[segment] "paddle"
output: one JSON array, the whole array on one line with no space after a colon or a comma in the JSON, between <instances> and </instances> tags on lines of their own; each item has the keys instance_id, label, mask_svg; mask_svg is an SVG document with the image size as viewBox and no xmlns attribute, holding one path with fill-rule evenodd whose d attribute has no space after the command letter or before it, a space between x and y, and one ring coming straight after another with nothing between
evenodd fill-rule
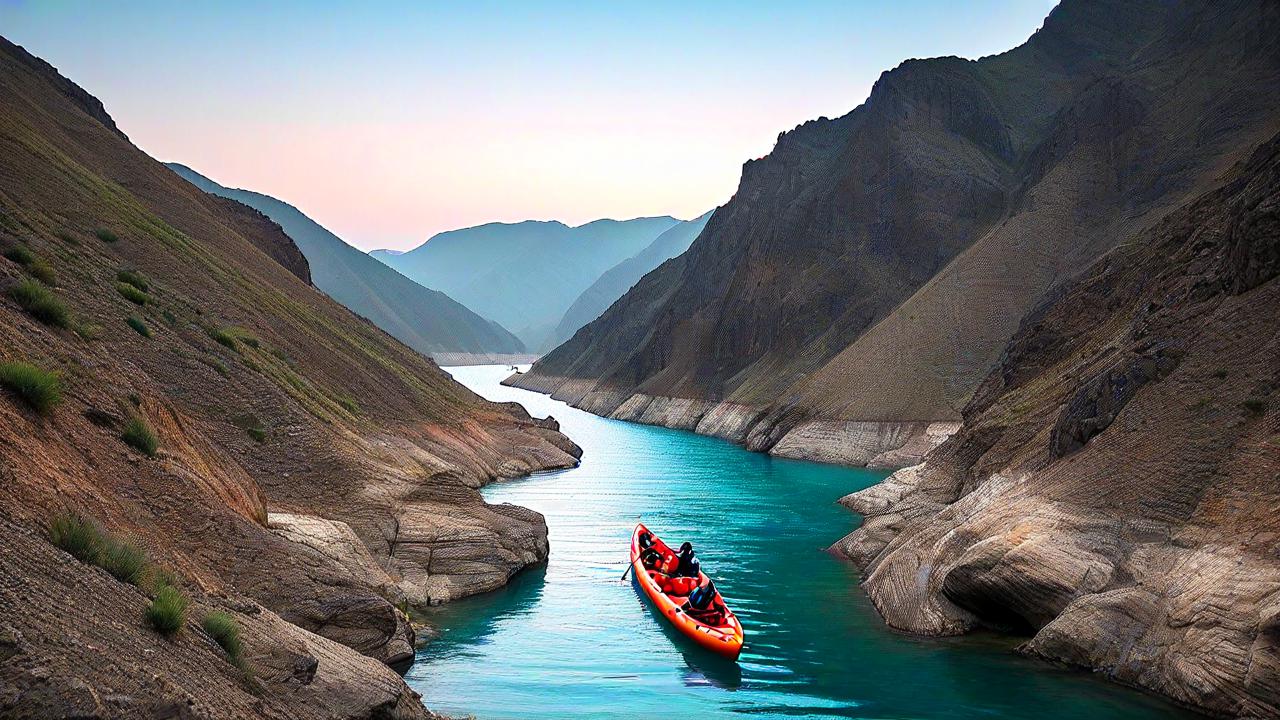
<instances>
[{"instance_id":1,"label":"paddle","mask_svg":"<svg viewBox=\"0 0 1280 720\"><path fill-rule=\"evenodd\" d=\"M633 565L629 563L627 568L622 577L621 580L625 581L627 578L633 567Z\"/></svg>"}]
</instances>

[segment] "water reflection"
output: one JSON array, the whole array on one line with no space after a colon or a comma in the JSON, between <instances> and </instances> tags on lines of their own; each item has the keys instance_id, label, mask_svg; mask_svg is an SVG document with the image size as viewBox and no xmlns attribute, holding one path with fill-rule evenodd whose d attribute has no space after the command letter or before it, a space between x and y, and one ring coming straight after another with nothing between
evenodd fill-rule
<instances>
[{"instance_id":1,"label":"water reflection","mask_svg":"<svg viewBox=\"0 0 1280 720\"><path fill-rule=\"evenodd\" d=\"M581 468L491 486L484 491L490 501L523 504L547 515L552 553L547 565L519 575L508 589L442 607L431 615L443 635L425 648L407 678L434 711L485 718L644 718L696 713L699 717L1018 718L1032 720L1163 718L1182 714L1170 706L1081 674L1060 671L1010 652L1016 641L992 636L931 641L888 630L857 585L857 571L822 550L854 526L855 518L833 502L842 495L880 480L884 473L773 459L712 438L597 418L538 395L499 386L503 368L470 368L453 371L463 382L490 399L521 401L536 416L553 415L586 452ZM747 632L746 645L737 665L705 652L653 615L649 603L620 577L627 564L631 530L640 518L668 541L690 541Z\"/></svg>"}]
</instances>

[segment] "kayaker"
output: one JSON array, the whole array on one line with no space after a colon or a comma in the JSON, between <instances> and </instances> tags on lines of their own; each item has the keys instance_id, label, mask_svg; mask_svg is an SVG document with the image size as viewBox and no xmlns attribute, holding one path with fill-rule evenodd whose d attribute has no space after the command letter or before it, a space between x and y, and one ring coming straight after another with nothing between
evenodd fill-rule
<instances>
[{"instance_id":1,"label":"kayaker","mask_svg":"<svg viewBox=\"0 0 1280 720\"><path fill-rule=\"evenodd\" d=\"M689 605L696 610L706 610L711 604L715 596L716 592L713 582L708 578L707 582L693 589L688 596Z\"/></svg>"},{"instance_id":2,"label":"kayaker","mask_svg":"<svg viewBox=\"0 0 1280 720\"><path fill-rule=\"evenodd\" d=\"M680 548L678 556L678 565L674 575L681 577L698 577L700 572L700 561L696 558L692 544L688 542L684 542Z\"/></svg>"}]
</instances>

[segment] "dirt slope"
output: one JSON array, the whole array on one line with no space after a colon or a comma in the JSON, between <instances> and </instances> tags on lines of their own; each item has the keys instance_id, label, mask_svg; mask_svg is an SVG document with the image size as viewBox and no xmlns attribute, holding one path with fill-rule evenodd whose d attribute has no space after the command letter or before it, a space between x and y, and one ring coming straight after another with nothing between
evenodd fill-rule
<instances>
[{"instance_id":1,"label":"dirt slope","mask_svg":"<svg viewBox=\"0 0 1280 720\"><path fill-rule=\"evenodd\" d=\"M197 717L296 716L422 715L406 686L379 664L411 658L413 634L396 603L436 602L497 586L522 567L546 557L545 525L539 515L519 507L486 505L474 489L490 479L574 464L577 449L547 421L535 421L518 408L489 404L455 383L430 362L312 288L303 256L277 225L243 205L202 193L130 144L91 96L15 45L0 40L0 286L0 363L28 362L60 376L62 401L42 413L10 388L0 391L0 544L22 561L0 563L6 612L0 613L0 714L48 715L75 696L94 697L106 704L86 716L146 716L171 700ZM170 645L142 623L139 592L52 548L45 539L51 519L67 510L94 517L107 531L136 541L201 607L226 606L246 631L247 655L261 686L220 707L227 673L185 672L225 658L192 622ZM35 286L65 306L67 318L29 313L17 298ZM154 430L159 449L151 458L120 439L132 417ZM114 662L72 662L86 645ZM297 673L275 673L285 651L297 654ZM68 611L101 602L102 613ZM181 676L181 690L164 680Z\"/></svg>"}]
</instances>

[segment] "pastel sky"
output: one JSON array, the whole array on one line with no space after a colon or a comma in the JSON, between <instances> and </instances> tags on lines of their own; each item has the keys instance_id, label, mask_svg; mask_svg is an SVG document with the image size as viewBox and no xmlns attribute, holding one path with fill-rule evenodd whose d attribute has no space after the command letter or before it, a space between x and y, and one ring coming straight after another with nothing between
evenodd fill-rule
<instances>
[{"instance_id":1,"label":"pastel sky","mask_svg":"<svg viewBox=\"0 0 1280 720\"><path fill-rule=\"evenodd\" d=\"M99 98L134 143L159 159L183 162L224 185L253 189L289 201L360 249L413 247L438 231L496 221L555 218L574 225L598 218L669 214L689 219L727 200L735 190L743 161L768 153L779 133L813 117L843 115L864 100L878 75L907 58L953 55L975 58L1015 47L1037 29L1054 3L1050 0L737 2L230 2L0 0L0 33L48 61Z\"/></svg>"}]
</instances>

